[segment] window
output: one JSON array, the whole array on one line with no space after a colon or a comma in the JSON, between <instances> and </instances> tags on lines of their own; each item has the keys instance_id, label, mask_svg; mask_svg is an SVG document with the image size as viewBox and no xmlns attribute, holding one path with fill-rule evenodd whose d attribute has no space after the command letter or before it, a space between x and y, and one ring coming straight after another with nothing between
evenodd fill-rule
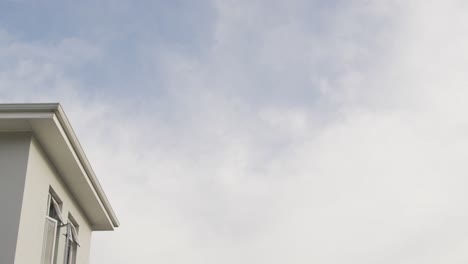
<instances>
[{"instance_id":1,"label":"window","mask_svg":"<svg viewBox=\"0 0 468 264\"><path fill-rule=\"evenodd\" d=\"M78 226L71 216L70 214L67 226L66 242L65 251L65 259L64 263L67 264L75 264L76 260L77 247L79 246L78 230Z\"/></svg>"},{"instance_id":2,"label":"window","mask_svg":"<svg viewBox=\"0 0 468 264\"><path fill-rule=\"evenodd\" d=\"M53 264L55 257L55 253L56 243L58 239L57 231L59 226L63 223L63 219L61 215L61 208L59 204L55 198L49 193L47 205L47 211L45 219L44 237L42 255L42 264Z\"/></svg>"}]
</instances>

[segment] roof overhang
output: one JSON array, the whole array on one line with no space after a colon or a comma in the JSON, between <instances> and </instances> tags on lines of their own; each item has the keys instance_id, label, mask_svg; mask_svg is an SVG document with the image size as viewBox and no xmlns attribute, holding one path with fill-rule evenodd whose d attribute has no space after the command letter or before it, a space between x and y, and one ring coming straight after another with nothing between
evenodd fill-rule
<instances>
[{"instance_id":1,"label":"roof overhang","mask_svg":"<svg viewBox=\"0 0 468 264\"><path fill-rule=\"evenodd\" d=\"M90 222L93 230L111 230L119 226L119 222L77 138L60 104L0 104L0 132L31 132L37 140L57 170L64 182Z\"/></svg>"}]
</instances>

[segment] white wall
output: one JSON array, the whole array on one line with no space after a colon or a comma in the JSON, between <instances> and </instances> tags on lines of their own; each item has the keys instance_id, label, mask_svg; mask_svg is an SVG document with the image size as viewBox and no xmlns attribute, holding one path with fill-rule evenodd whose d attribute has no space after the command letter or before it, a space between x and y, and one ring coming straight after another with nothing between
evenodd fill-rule
<instances>
[{"instance_id":1,"label":"white wall","mask_svg":"<svg viewBox=\"0 0 468 264\"><path fill-rule=\"evenodd\" d=\"M79 226L79 236L81 247L78 248L76 264L87 264L89 261L91 230L89 223L76 202L71 196L64 183L59 176L59 174L43 152L40 146L36 140L32 139L30 146L29 159L27 166L26 181L19 230L15 264L27 264L38 263L41 258L45 219L47 207L47 199L50 187L53 189L63 203L62 214L66 221L70 212L73 217ZM61 234L59 240L57 263L63 263L64 257L65 235L65 228L61 228ZM0 263L13 263L0 261Z\"/></svg>"},{"instance_id":2,"label":"white wall","mask_svg":"<svg viewBox=\"0 0 468 264\"><path fill-rule=\"evenodd\" d=\"M14 263L14 261L19 224L21 208L23 197L24 186L26 174L26 169L31 135L24 133L0 133L0 264L7 264Z\"/></svg>"}]
</instances>

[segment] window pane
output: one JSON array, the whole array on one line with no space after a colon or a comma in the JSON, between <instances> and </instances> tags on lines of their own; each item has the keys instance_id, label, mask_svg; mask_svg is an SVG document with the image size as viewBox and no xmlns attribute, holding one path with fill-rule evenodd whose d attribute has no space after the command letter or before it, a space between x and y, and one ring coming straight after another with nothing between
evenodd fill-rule
<instances>
[{"instance_id":1,"label":"window pane","mask_svg":"<svg viewBox=\"0 0 468 264\"><path fill-rule=\"evenodd\" d=\"M50 202L49 216L61 222L62 223L64 223L64 219L63 219L60 207L53 197L51 197Z\"/></svg>"},{"instance_id":2,"label":"window pane","mask_svg":"<svg viewBox=\"0 0 468 264\"><path fill-rule=\"evenodd\" d=\"M56 237L57 222L52 219L48 218L46 218L44 234L44 239L42 257L42 264L52 264L52 263L54 256L55 237Z\"/></svg>"},{"instance_id":3,"label":"window pane","mask_svg":"<svg viewBox=\"0 0 468 264\"><path fill-rule=\"evenodd\" d=\"M66 245L65 260L65 264L75 264L76 260L76 252L77 248L75 244L70 240L67 240Z\"/></svg>"}]
</instances>

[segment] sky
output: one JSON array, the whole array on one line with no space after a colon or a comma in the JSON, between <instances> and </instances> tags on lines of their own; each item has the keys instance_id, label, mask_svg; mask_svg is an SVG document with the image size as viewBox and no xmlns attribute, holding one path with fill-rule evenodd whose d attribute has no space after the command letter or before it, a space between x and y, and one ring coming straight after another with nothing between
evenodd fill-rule
<instances>
[{"instance_id":1,"label":"sky","mask_svg":"<svg viewBox=\"0 0 468 264\"><path fill-rule=\"evenodd\" d=\"M468 29L468 2L455 0L287 0L208 0L102 1L0 0L0 103L53 102L61 103L121 223L115 232L94 232L90 264L164 263L173 264L304 263L419 264L468 263L468 184L466 158L468 154Z\"/></svg>"}]
</instances>

